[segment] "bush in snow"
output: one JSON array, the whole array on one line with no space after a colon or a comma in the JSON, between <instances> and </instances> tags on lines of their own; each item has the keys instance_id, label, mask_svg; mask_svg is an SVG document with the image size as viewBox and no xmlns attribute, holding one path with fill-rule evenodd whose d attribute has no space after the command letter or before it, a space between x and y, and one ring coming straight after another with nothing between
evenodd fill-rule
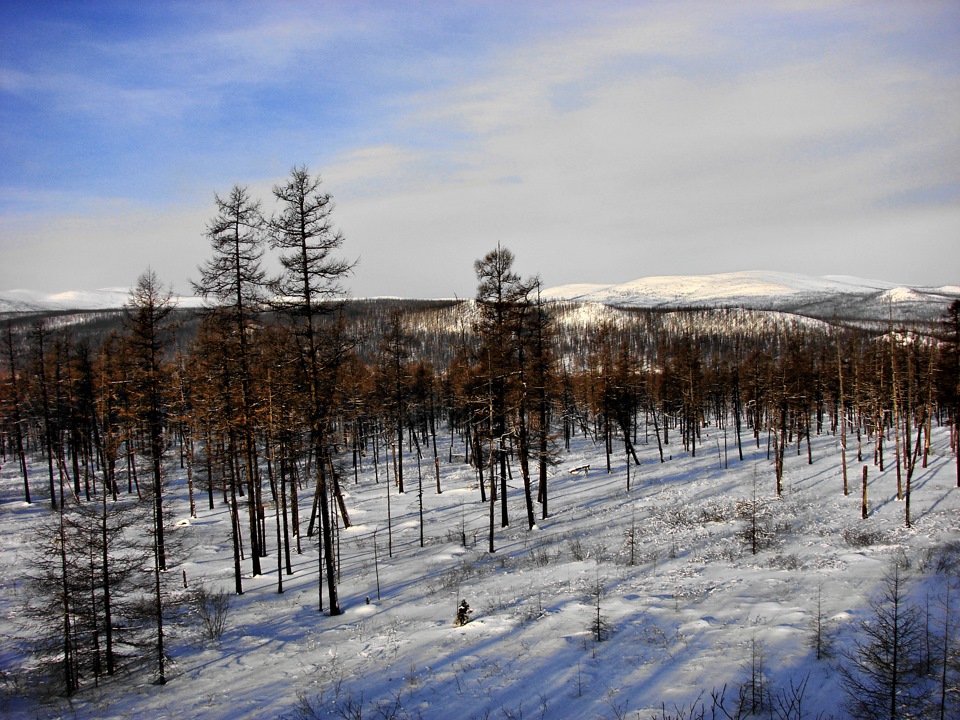
<instances>
[{"instance_id":1,"label":"bush in snow","mask_svg":"<svg viewBox=\"0 0 960 720\"><path fill-rule=\"evenodd\" d=\"M216 640L220 639L225 631L230 607L230 595L224 590L212 591L201 585L194 594L194 604L205 639Z\"/></svg>"}]
</instances>

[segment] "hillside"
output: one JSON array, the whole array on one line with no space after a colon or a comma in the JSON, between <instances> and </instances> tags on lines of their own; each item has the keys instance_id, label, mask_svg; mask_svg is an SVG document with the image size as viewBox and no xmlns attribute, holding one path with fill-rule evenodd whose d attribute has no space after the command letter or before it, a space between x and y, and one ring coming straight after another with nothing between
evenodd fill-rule
<instances>
[{"instance_id":1,"label":"hillside","mask_svg":"<svg viewBox=\"0 0 960 720\"><path fill-rule=\"evenodd\" d=\"M699 276L652 276L617 285L566 285L548 289L543 294L546 299L601 303L618 307L670 309L735 307L749 309L782 311L829 320L833 318L872 320L885 320L892 315L895 320L926 321L939 317L950 302L960 297L960 287L912 288L886 282L843 276L812 277L793 273L755 271Z\"/></svg>"},{"instance_id":2,"label":"hillside","mask_svg":"<svg viewBox=\"0 0 960 720\"><path fill-rule=\"evenodd\" d=\"M812 277L795 273L752 271L700 276L651 276L620 284L572 284L548 288L542 292L542 299L553 302L586 303L618 307L669 310L699 308L736 308L785 312L828 320L836 319L885 321L892 315L895 320L924 322L938 318L949 303L960 297L960 286L947 286L935 288L909 287L888 282L845 276ZM107 288L88 292L73 291L47 294L26 290L0 291L0 314L50 311L115 309L123 306L130 292L123 288ZM176 299L180 308L196 308L202 305L200 298L179 295Z\"/></svg>"},{"instance_id":3,"label":"hillside","mask_svg":"<svg viewBox=\"0 0 960 720\"><path fill-rule=\"evenodd\" d=\"M79 311L119 309L125 305L129 298L130 289L117 287L86 291L70 291L48 294L31 290L19 289L0 291L0 313L34 313L75 310ZM191 296L176 296L178 307L191 308L199 307L201 303L199 299Z\"/></svg>"},{"instance_id":4,"label":"hillside","mask_svg":"<svg viewBox=\"0 0 960 720\"><path fill-rule=\"evenodd\" d=\"M440 446L442 495L433 489L432 460L407 462L408 493L399 496L388 482L389 464L367 458L361 472L345 486L352 527L339 531L342 616L330 617L318 611L316 539L306 538L279 595L276 546L271 544L261 577L244 576L245 595L232 597L223 637L206 640L195 613L168 620L168 684L155 686L150 664L134 667L68 701L22 696L24 658L17 651L26 628L18 619L24 587L20 569L31 555L34 532L49 512L45 503L22 504L14 462L0 470L0 606L5 718L68 717L79 719L189 717L199 720L284 718L571 718L659 717L661 703L675 712L724 691L728 709L760 658L762 676L772 693L800 688L805 717L843 717L837 663L855 639L887 572L898 559L908 567L910 598L936 615L948 569L960 566L956 520L960 502L946 430L936 430L929 465L915 477L912 529L905 528L893 468L869 468L870 519L861 521L859 490L842 495L836 436L813 437L812 459L788 453L783 497L777 498L765 438L758 448L747 436L741 463L731 433L709 426L696 457L670 444L661 465L653 438L641 429L641 466L627 469L621 460L605 473L602 444L580 435L551 474L550 516L526 531L518 476L510 485L511 527L495 529L495 553L488 553L487 505L481 504L474 471L463 463L460 444ZM232 588L229 516L220 501L190 517L184 471L169 463L170 532L186 542L182 561L167 576L169 596L185 598L202 584L212 591ZM765 532L756 555L748 539L752 506ZM811 644L819 621L832 650L819 661ZM462 597L474 610L467 626L454 627L455 608ZM423 477L423 548L416 478ZM602 640L594 637L599 595ZM859 478L861 464L851 461L851 476ZM274 524L274 507L267 506L268 528Z\"/></svg>"}]
</instances>

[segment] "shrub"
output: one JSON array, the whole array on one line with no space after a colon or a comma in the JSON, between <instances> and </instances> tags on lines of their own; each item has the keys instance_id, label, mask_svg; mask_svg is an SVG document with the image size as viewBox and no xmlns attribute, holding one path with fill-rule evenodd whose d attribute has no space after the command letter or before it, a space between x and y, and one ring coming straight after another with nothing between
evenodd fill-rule
<instances>
[{"instance_id":1,"label":"shrub","mask_svg":"<svg viewBox=\"0 0 960 720\"><path fill-rule=\"evenodd\" d=\"M229 593L224 590L211 591L205 587L201 586L196 590L194 599L197 612L205 638L212 640L219 640L225 631L231 602Z\"/></svg>"},{"instance_id":2,"label":"shrub","mask_svg":"<svg viewBox=\"0 0 960 720\"><path fill-rule=\"evenodd\" d=\"M865 547L886 542L886 536L882 531L865 528L855 527L845 528L842 532L842 536L845 542L852 547L859 548Z\"/></svg>"}]
</instances>

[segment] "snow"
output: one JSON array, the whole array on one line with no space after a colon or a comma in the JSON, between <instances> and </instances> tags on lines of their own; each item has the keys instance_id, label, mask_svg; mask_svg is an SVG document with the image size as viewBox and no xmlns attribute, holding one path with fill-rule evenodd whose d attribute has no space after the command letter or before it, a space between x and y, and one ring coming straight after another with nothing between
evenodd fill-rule
<instances>
[{"instance_id":1,"label":"snow","mask_svg":"<svg viewBox=\"0 0 960 720\"><path fill-rule=\"evenodd\" d=\"M947 432L936 427L929 466L916 472L912 502L914 527L905 529L892 458L882 473L868 459L871 519L860 520L859 468L854 447L848 457L852 493L842 495L837 436L813 437L813 465L793 447L787 455L783 498L775 498L773 465L751 436L744 435L744 462L738 460L733 432L708 427L694 458L675 443L665 446L667 462L659 463L655 438L640 433L641 467L632 467L629 493L623 457L606 474L603 445L578 436L550 478L550 516L527 531L517 469L509 491L511 526L495 532L496 553L487 553L487 506L480 503L474 471L455 460L462 447L455 440L453 464L441 445L443 494L433 492L432 461L423 461L425 547L419 547L417 462L408 458L405 495L391 489L393 557L389 557L384 465L377 484L368 458L357 484L346 474L347 506L359 524L340 533L342 616L318 613L316 540L303 537L304 549L278 595L275 553L264 559L265 575L244 577L244 596L233 597L226 633L219 641L205 641L195 625L170 629L167 685L155 687L150 666L137 667L67 700L20 696L11 680L27 661L5 640L0 655L6 678L0 697L5 718L66 717L86 719L188 717L197 719L292 717L301 695L326 718L360 701L366 718L399 706L408 718L521 717L555 719L649 715L662 704L688 705L699 694L741 682L753 642L762 644L771 681L783 687L810 676L804 703L812 718L823 710L842 718L836 659L816 661L808 642L818 589L839 644L847 644L880 581L880 574L900 553L910 559L919 598L940 588L926 558L946 542L959 540L960 494ZM211 511L199 497L197 518L189 518L183 470L170 463L171 533L187 533L191 554L170 573L232 589L229 518L221 504ZM15 462L7 462L0 472L0 636L17 637L18 572L30 531L49 511L42 499L26 507ZM773 545L753 556L739 538L738 503L753 497L754 485L777 531ZM591 636L596 586L602 587L600 606L612 635L599 644ZM452 621L461 597L475 610L470 623L455 628ZM632 566L625 535L632 526L638 539ZM43 494L42 465L35 467L34 492ZM590 464L589 474L569 472ZM462 525L468 546L459 544Z\"/></svg>"},{"instance_id":2,"label":"snow","mask_svg":"<svg viewBox=\"0 0 960 720\"><path fill-rule=\"evenodd\" d=\"M109 309L121 307L129 300L131 290L123 288L107 288L88 292L78 291L70 291L54 294L47 297L47 301L65 309Z\"/></svg>"},{"instance_id":3,"label":"snow","mask_svg":"<svg viewBox=\"0 0 960 720\"><path fill-rule=\"evenodd\" d=\"M881 301L894 303L911 302L923 301L923 296L919 293L911 288L905 287L897 287L884 291L880 296Z\"/></svg>"},{"instance_id":4,"label":"snow","mask_svg":"<svg viewBox=\"0 0 960 720\"><path fill-rule=\"evenodd\" d=\"M27 312L73 310L102 310L119 309L128 303L131 289L122 287L110 287L89 291L80 291L72 290L50 294L29 290L19 289L0 292L0 312ZM201 298L188 296L173 296L179 307L201 307Z\"/></svg>"},{"instance_id":5,"label":"snow","mask_svg":"<svg viewBox=\"0 0 960 720\"><path fill-rule=\"evenodd\" d=\"M20 312L51 309L47 296L34 291L23 289L12 290L0 292L0 312Z\"/></svg>"},{"instance_id":6,"label":"snow","mask_svg":"<svg viewBox=\"0 0 960 720\"><path fill-rule=\"evenodd\" d=\"M629 317L625 312L597 302L578 302L553 310L557 323L564 327L582 330L588 328L595 327L604 322L610 322L616 324L624 324Z\"/></svg>"},{"instance_id":7,"label":"snow","mask_svg":"<svg viewBox=\"0 0 960 720\"><path fill-rule=\"evenodd\" d=\"M596 295L616 286L609 284L582 283L578 284L569 284L552 288L544 289L541 293L542 299L546 301L561 300L577 300L585 298L589 296Z\"/></svg>"},{"instance_id":8,"label":"snow","mask_svg":"<svg viewBox=\"0 0 960 720\"><path fill-rule=\"evenodd\" d=\"M555 300L574 300L626 307L660 308L731 307L792 311L813 305L831 303L826 312L827 317L836 314L836 310L857 302L868 303L876 320L884 316L884 303L909 301L926 303L933 307L931 317L938 315L946 297L960 297L958 288L947 286L937 289L913 288L887 282L842 275L815 277L795 273L766 271L747 271L731 273L693 276L651 276L616 285L565 285L544 290L543 296Z\"/></svg>"},{"instance_id":9,"label":"snow","mask_svg":"<svg viewBox=\"0 0 960 720\"><path fill-rule=\"evenodd\" d=\"M875 290L878 284L872 281L860 281L854 278L817 278L794 273L763 271L746 271L742 272L696 276L651 276L618 285L598 286L590 293L581 292L586 286L565 286L549 290L550 296L620 302L651 307L714 304L719 302L749 298L782 298L804 293L866 292Z\"/></svg>"},{"instance_id":10,"label":"snow","mask_svg":"<svg viewBox=\"0 0 960 720\"><path fill-rule=\"evenodd\" d=\"M884 281L863 278L854 276L844 275L828 275L821 277L826 280L839 284L849 286L851 292L863 292L867 291L892 289L897 284Z\"/></svg>"},{"instance_id":11,"label":"snow","mask_svg":"<svg viewBox=\"0 0 960 720\"><path fill-rule=\"evenodd\" d=\"M859 317L881 320L888 318L891 303L915 306L911 313L899 319L933 319L939 317L949 302L960 297L960 286L945 286L938 288L911 287L888 282L843 275L816 277L795 273L767 271L745 271L725 274L646 277L620 284L577 283L545 289L540 296L547 302L581 302L590 305L610 305L628 308L647 308L670 309L705 307L733 307L772 311L798 312L828 319L856 309ZM25 289L0 291L0 312L30 312L64 310L100 310L121 308L127 301L130 292L125 288L115 287L91 291L68 291L49 295ZM194 308L203 306L202 297L174 296L180 308ZM584 312L596 313L595 308Z\"/></svg>"}]
</instances>

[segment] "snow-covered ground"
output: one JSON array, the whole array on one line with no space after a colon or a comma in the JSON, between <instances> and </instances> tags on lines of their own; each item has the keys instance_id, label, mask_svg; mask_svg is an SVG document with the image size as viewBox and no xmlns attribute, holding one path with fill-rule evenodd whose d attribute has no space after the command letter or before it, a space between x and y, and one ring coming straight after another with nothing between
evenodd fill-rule
<instances>
[{"instance_id":1,"label":"snow-covered ground","mask_svg":"<svg viewBox=\"0 0 960 720\"><path fill-rule=\"evenodd\" d=\"M226 632L219 641L205 641L197 625L171 628L167 685L155 686L150 665L133 669L68 700L19 696L13 679L23 659L14 650L21 590L20 571L28 533L49 510L44 501L24 506L15 462L0 470L0 657L6 677L0 709L6 718L297 718L311 705L316 717L411 718L648 718L655 710L685 706L726 686L729 699L745 678L752 650L762 649L771 686L785 689L808 678L803 707L814 718L821 710L844 718L836 658L817 661L810 645L818 598L837 647L848 646L885 571L899 555L909 560L916 598L935 598L944 581L928 563L941 545L959 540L960 492L945 430L936 430L928 468L917 470L913 483L913 528L904 528L904 503L896 500L896 475L889 452L885 472L869 463L869 520L860 518L860 471L853 439L849 460L851 495L843 496L837 436L813 437L813 464L793 446L787 456L783 497L776 500L773 463L767 459L765 435L759 448L744 435L745 460L738 461L733 432L706 427L695 458L672 442L661 465L652 431L640 450L642 465L631 468L629 492L622 452L608 475L602 446L580 436L550 477L549 517L527 531L517 469L509 494L511 527L495 529L496 553L487 552L487 507L481 504L474 472L440 447L443 494L435 494L432 457L422 461L425 548L419 545L417 461L405 465L406 494L391 489L392 557L388 556L386 465L381 465L377 484L369 457L357 483L346 473L347 506L354 526L339 533L342 616L318 613L316 540L303 537L304 549L278 595L274 544L261 577L244 577L245 595L233 597ZM190 556L170 572L230 590L233 584L228 515L220 504L212 512L201 497L197 518L189 518L185 482L178 465L170 468L169 502L177 532L189 537ZM774 540L754 556L740 536L747 524L741 509L755 497L762 503ZM598 643L592 634L598 585L608 638ZM468 625L455 627L453 621L461 597L475 610ZM590 464L589 475L570 470ZM631 565L630 529L636 539ZM36 494L43 492L38 466Z\"/></svg>"}]
</instances>

